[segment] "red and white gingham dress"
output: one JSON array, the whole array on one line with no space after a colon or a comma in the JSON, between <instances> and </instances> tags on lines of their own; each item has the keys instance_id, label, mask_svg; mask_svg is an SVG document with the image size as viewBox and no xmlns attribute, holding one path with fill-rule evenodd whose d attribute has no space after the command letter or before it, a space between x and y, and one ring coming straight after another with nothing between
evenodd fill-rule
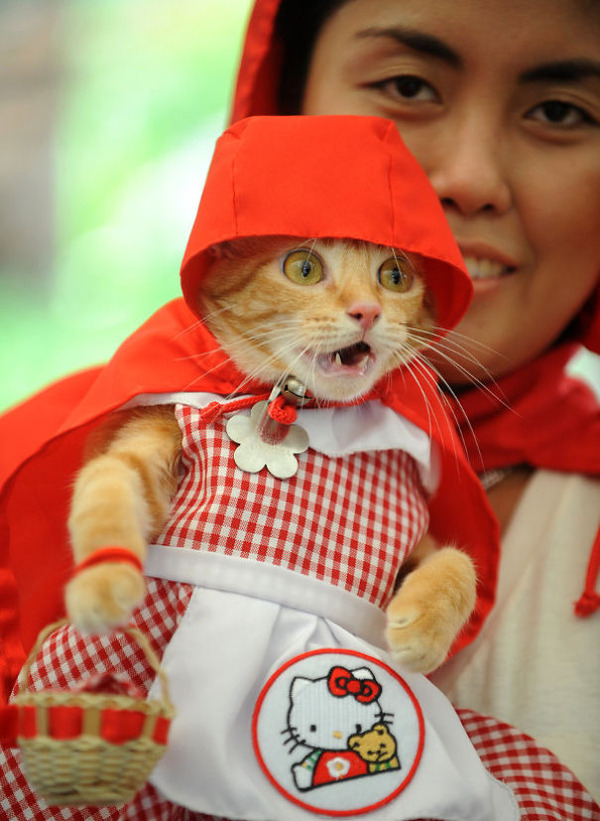
<instances>
[{"instance_id":1,"label":"red and white gingham dress","mask_svg":"<svg viewBox=\"0 0 600 821\"><path fill-rule=\"evenodd\" d=\"M339 587L383 609L391 599L395 578L404 559L428 528L428 511L416 463L408 453L398 450L357 452L334 459L311 448L300 457L298 474L288 481L275 478L266 469L252 475L237 469L233 456L236 445L228 439L223 418L207 425L196 408L178 405L175 411L182 431L182 476L168 523L156 541L163 546L199 550L276 565Z\"/></svg>"},{"instance_id":2,"label":"red and white gingham dress","mask_svg":"<svg viewBox=\"0 0 600 821\"><path fill-rule=\"evenodd\" d=\"M198 410L181 406L177 411L184 436L183 474L171 519L159 541L169 549L184 548L274 564L338 586L383 608L389 599L395 573L411 545L427 526L426 506L414 497L419 494L419 476L411 457L394 451L369 452L333 460L310 450L293 482L282 482L265 473L248 475L236 470L222 420L208 426L201 423ZM600 820L600 810L576 779L549 753L511 727L465 712L461 720L490 773L509 784L518 796L525 820L535 821ZM68 625L48 639L31 671L33 689L73 687L91 672L111 671L128 676L133 684L148 692L155 677L139 648L124 634L84 640ZM77 809L49 809L33 795L19 765L19 751L7 750L0 754L0 819L88 819L208 820L214 816L195 813L166 800L148 783L130 805L123 808ZM133 620L148 635L158 655L162 656L187 608L194 589L190 583L150 577L147 598Z\"/></svg>"}]
</instances>

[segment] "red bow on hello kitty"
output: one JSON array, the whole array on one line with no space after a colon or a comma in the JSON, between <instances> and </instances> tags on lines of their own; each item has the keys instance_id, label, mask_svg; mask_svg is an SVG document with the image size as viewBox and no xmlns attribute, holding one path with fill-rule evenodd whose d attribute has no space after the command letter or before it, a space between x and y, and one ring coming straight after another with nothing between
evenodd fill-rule
<instances>
[{"instance_id":1,"label":"red bow on hello kitty","mask_svg":"<svg viewBox=\"0 0 600 821\"><path fill-rule=\"evenodd\" d=\"M381 686L375 681L371 679L364 679L355 677L350 671L345 668L340 666L332 668L329 674L328 683L329 690L335 697L344 697L351 694L356 700L362 703L369 703L376 699L381 691Z\"/></svg>"}]
</instances>

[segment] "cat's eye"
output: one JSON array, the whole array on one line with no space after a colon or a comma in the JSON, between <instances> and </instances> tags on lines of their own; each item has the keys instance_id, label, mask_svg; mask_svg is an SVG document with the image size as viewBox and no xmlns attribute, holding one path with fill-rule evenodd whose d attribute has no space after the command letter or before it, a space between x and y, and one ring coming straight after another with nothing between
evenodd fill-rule
<instances>
[{"instance_id":1,"label":"cat's eye","mask_svg":"<svg viewBox=\"0 0 600 821\"><path fill-rule=\"evenodd\" d=\"M305 249L299 249L288 254L283 261L282 268L285 275L293 282L300 285L312 285L318 283L323 277L323 265L319 257L312 251Z\"/></svg>"},{"instance_id":2,"label":"cat's eye","mask_svg":"<svg viewBox=\"0 0 600 821\"><path fill-rule=\"evenodd\" d=\"M414 277L413 269L408 261L395 256L388 259L381 265L378 271L378 279L381 285L386 289L394 292L401 293L407 292L411 287L413 283Z\"/></svg>"}]
</instances>

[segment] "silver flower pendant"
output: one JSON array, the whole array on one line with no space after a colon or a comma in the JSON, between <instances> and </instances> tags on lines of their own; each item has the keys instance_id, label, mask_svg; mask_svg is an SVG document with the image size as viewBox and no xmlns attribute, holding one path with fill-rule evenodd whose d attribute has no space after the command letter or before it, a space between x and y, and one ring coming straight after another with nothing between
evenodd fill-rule
<instances>
[{"instance_id":1,"label":"silver flower pendant","mask_svg":"<svg viewBox=\"0 0 600 821\"><path fill-rule=\"evenodd\" d=\"M302 427L292 422L296 417L295 407L296 401L288 401L288 393L282 394L280 388L276 388L268 401L261 401L254 405L249 416L243 412L229 418L226 427L227 436L239 445L234 452L234 459L238 467L245 472L256 473L265 467L275 478L288 479L295 475L298 469L298 461L295 455L305 451L309 445L308 435Z\"/></svg>"}]
</instances>

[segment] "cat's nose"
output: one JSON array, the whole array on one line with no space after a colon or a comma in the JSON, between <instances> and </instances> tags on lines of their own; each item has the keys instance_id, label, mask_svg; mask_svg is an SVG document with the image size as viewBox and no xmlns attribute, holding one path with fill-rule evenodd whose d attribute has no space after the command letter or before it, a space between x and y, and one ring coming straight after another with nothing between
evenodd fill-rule
<instances>
[{"instance_id":1,"label":"cat's nose","mask_svg":"<svg viewBox=\"0 0 600 821\"><path fill-rule=\"evenodd\" d=\"M358 322L365 331L369 330L381 316L381 306L377 303L357 303L349 308L347 312L350 317Z\"/></svg>"}]
</instances>

